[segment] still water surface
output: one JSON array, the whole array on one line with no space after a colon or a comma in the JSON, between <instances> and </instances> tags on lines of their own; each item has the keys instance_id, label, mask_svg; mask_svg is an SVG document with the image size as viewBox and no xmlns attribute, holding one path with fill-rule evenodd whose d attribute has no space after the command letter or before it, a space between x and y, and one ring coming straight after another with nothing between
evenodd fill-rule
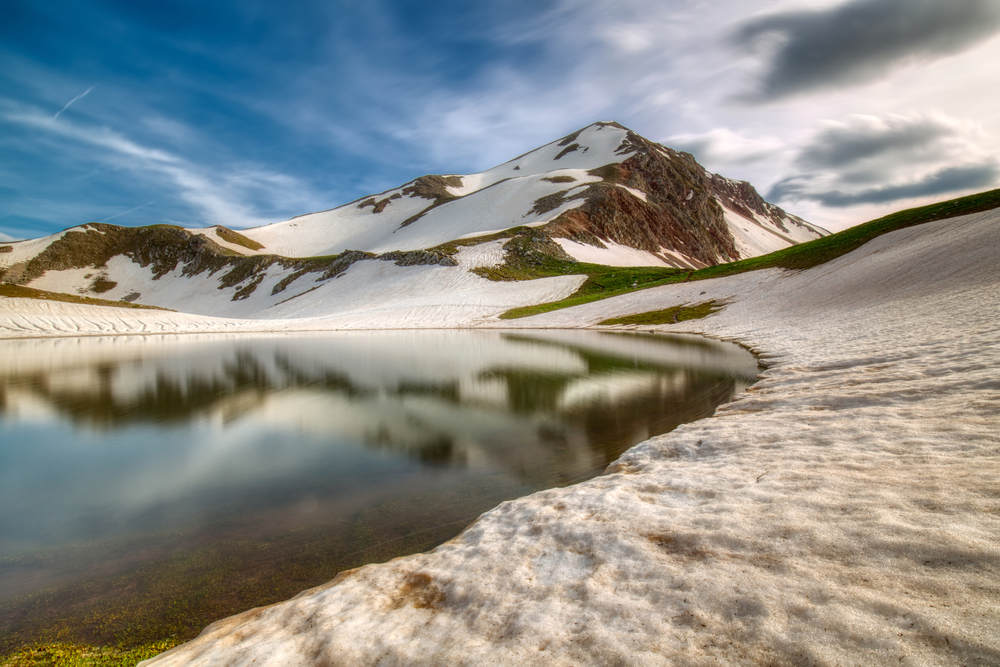
<instances>
[{"instance_id":1,"label":"still water surface","mask_svg":"<svg viewBox=\"0 0 1000 667\"><path fill-rule=\"evenodd\" d=\"M0 341L0 638L0 650L38 638L131 643L173 635L187 639L215 618L282 599L332 578L339 570L433 548L500 501L594 477L633 444L706 415L754 380L758 366L751 355L736 346L693 337L583 331L389 331L318 334L122 337Z\"/></svg>"}]
</instances>

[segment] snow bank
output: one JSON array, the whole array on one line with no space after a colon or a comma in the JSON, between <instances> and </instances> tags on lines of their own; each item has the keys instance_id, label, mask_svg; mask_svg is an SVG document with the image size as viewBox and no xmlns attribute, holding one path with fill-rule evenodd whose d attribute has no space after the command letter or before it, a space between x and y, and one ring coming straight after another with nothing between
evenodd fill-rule
<instances>
[{"instance_id":1,"label":"snow bank","mask_svg":"<svg viewBox=\"0 0 1000 667\"><path fill-rule=\"evenodd\" d=\"M109 307L98 307L42 300L0 298L0 338L118 334L209 333L271 331L309 331L343 329L438 328L477 326L496 322L498 315L512 308L563 299L577 290L587 276L569 275L522 282L494 282L471 273L470 268L495 265L503 260L503 240L462 248L454 257L459 266L398 266L392 261L368 260L357 262L339 277L318 283L302 279L298 286L274 297L270 289L282 274L271 275L249 299L233 302L222 298L213 278L207 274L185 279L180 268L160 281L152 280L149 271L119 256L109 260L106 275L126 287L116 287L102 296L117 300L135 286L155 300L194 312L224 314L228 317ZM29 286L71 292L88 269L48 273Z\"/></svg>"},{"instance_id":2,"label":"snow bank","mask_svg":"<svg viewBox=\"0 0 1000 667\"><path fill-rule=\"evenodd\" d=\"M652 253L620 244L610 241L603 241L605 248L599 248L595 246L563 238L555 238L554 240L565 252L578 261L613 266L667 266L669 264Z\"/></svg>"},{"instance_id":3,"label":"snow bank","mask_svg":"<svg viewBox=\"0 0 1000 667\"><path fill-rule=\"evenodd\" d=\"M746 394L708 418L632 448L600 479L504 503L452 540L431 552L354 570L282 604L250 611L212 625L197 639L150 661L149 665L447 664L594 665L621 664L1000 664L1000 481L1000 343L995 325L1000 306L1000 213L990 212L915 227L881 237L845 257L804 272L768 271L654 289L516 322L529 327L581 326L611 317L713 298L729 300L724 311L702 320L664 327L738 340L759 351L769 368Z\"/></svg>"}]
</instances>

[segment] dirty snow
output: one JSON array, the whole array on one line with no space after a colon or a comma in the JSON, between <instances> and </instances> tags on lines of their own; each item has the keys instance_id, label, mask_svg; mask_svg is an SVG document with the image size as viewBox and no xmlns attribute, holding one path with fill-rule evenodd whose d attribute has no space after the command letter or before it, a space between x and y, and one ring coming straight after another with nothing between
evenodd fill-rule
<instances>
[{"instance_id":1,"label":"dirty snow","mask_svg":"<svg viewBox=\"0 0 1000 667\"><path fill-rule=\"evenodd\" d=\"M705 319L661 327L740 341L759 352L768 369L749 391L708 418L633 447L602 478L501 504L455 539L430 552L352 571L289 601L214 623L197 639L147 663L151 665L445 664L592 665L758 664L947 665L1000 663L1000 404L1000 340L995 325L1000 306L1000 213L993 211L890 233L835 261L801 273L773 270L657 288L511 323L526 327L580 327L611 317L711 299L728 301L726 309Z\"/></svg>"},{"instance_id":2,"label":"dirty snow","mask_svg":"<svg viewBox=\"0 0 1000 667\"><path fill-rule=\"evenodd\" d=\"M565 252L578 261L611 266L672 266L652 253L609 241L602 241L606 247L602 248L563 238L554 238L555 242L560 245Z\"/></svg>"}]
</instances>

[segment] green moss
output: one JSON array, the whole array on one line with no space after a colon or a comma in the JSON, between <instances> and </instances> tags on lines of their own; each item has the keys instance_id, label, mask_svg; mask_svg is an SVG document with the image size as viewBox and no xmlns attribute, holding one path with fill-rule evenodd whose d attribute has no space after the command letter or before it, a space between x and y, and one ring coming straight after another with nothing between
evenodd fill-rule
<instances>
[{"instance_id":1,"label":"green moss","mask_svg":"<svg viewBox=\"0 0 1000 667\"><path fill-rule=\"evenodd\" d=\"M642 313L620 318L608 319L597 323L602 326L619 325L655 325L675 323L683 321L703 318L721 309L724 304L714 301L709 301L689 306L681 305L666 309Z\"/></svg>"},{"instance_id":2,"label":"green moss","mask_svg":"<svg viewBox=\"0 0 1000 667\"><path fill-rule=\"evenodd\" d=\"M142 661L153 657L180 644L178 639L165 639L130 648L101 646L94 646L83 644L57 643L39 644L23 648L0 661L0 667L131 667Z\"/></svg>"},{"instance_id":3,"label":"green moss","mask_svg":"<svg viewBox=\"0 0 1000 667\"><path fill-rule=\"evenodd\" d=\"M264 248L262 244L223 226L218 225L215 227L217 236L227 242L247 248L251 250L260 250Z\"/></svg>"},{"instance_id":4,"label":"green moss","mask_svg":"<svg viewBox=\"0 0 1000 667\"><path fill-rule=\"evenodd\" d=\"M474 246L493 241L512 238L519 232L531 228L520 226L495 233L481 236L452 240L429 249L428 250L434 252L439 252L446 255L454 255L461 247Z\"/></svg>"},{"instance_id":5,"label":"green moss","mask_svg":"<svg viewBox=\"0 0 1000 667\"><path fill-rule=\"evenodd\" d=\"M595 280L606 274L595 272L592 265L578 264L568 273L587 274L589 278L576 293L560 301L513 309L501 315L501 319L516 319L574 306L636 290L684 281L709 279L769 268L800 270L811 268L844 255L885 233L928 222L1000 208L1000 189L898 212L819 239L794 246L765 255L693 271L654 269L665 272L658 278L652 279L644 272L648 267L626 268L613 268L618 279L614 284L603 284L601 289L595 289ZM630 276L637 277L634 285L622 286L621 277L627 282ZM552 272L547 275L562 275L568 272Z\"/></svg>"},{"instance_id":6,"label":"green moss","mask_svg":"<svg viewBox=\"0 0 1000 667\"><path fill-rule=\"evenodd\" d=\"M581 287L572 296L559 301L512 309L500 315L500 319L515 319L591 302L641 289L682 281L689 272L683 270L659 267L611 267L600 265L577 263L560 273L550 272L547 276L558 275L583 274L588 276Z\"/></svg>"},{"instance_id":7,"label":"green moss","mask_svg":"<svg viewBox=\"0 0 1000 667\"><path fill-rule=\"evenodd\" d=\"M590 175L601 178L605 182L614 184L620 180L622 169L618 163L612 163L587 171Z\"/></svg>"},{"instance_id":8,"label":"green moss","mask_svg":"<svg viewBox=\"0 0 1000 667\"><path fill-rule=\"evenodd\" d=\"M402 190L403 196L418 197L434 200L432 204L425 209L402 222L401 227L407 226L416 221L435 208L458 198L447 190L447 187L461 187L462 181L460 176L425 175L418 178Z\"/></svg>"},{"instance_id":9,"label":"green moss","mask_svg":"<svg viewBox=\"0 0 1000 667\"><path fill-rule=\"evenodd\" d=\"M557 145L564 147L576 141L576 140L583 131L583 130L587 128L583 128L564 137Z\"/></svg>"},{"instance_id":10,"label":"green moss","mask_svg":"<svg viewBox=\"0 0 1000 667\"><path fill-rule=\"evenodd\" d=\"M139 309L171 310L154 306L78 296L35 289L17 285L3 284L0 288L0 297L23 298L92 305Z\"/></svg>"},{"instance_id":11,"label":"green moss","mask_svg":"<svg viewBox=\"0 0 1000 667\"><path fill-rule=\"evenodd\" d=\"M565 148L556 155L554 159L558 160L570 153L579 150L580 146L578 145L580 144L572 143Z\"/></svg>"},{"instance_id":12,"label":"green moss","mask_svg":"<svg viewBox=\"0 0 1000 667\"><path fill-rule=\"evenodd\" d=\"M565 198L569 191L563 190L558 192L543 196L533 202L532 212L536 215L543 215L554 210L563 204L566 200Z\"/></svg>"},{"instance_id":13,"label":"green moss","mask_svg":"<svg viewBox=\"0 0 1000 667\"><path fill-rule=\"evenodd\" d=\"M93 282L92 289L95 293L103 293L109 291L117 286L117 282L108 280L100 277Z\"/></svg>"}]
</instances>

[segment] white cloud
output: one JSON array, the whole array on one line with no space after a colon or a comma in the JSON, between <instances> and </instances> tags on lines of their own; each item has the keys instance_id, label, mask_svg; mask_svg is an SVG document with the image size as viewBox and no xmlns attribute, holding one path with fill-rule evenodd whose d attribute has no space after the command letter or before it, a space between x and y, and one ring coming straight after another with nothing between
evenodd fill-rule
<instances>
[{"instance_id":1,"label":"white cloud","mask_svg":"<svg viewBox=\"0 0 1000 667\"><path fill-rule=\"evenodd\" d=\"M654 43L654 37L647 26L643 25L617 23L602 29L599 33L607 43L619 51L630 54L636 54L648 50Z\"/></svg>"},{"instance_id":2,"label":"white cloud","mask_svg":"<svg viewBox=\"0 0 1000 667\"><path fill-rule=\"evenodd\" d=\"M194 163L170 152L140 144L108 128L89 126L61 119L55 122L35 110L3 114L6 120L59 136L78 144L86 144L104 150L98 157L116 167L172 187L181 199L196 210L200 218L184 223L193 226L218 224L235 227L246 227L267 224L278 220L260 216L252 202L264 199L272 208L305 205L317 199L298 179L251 165L230 165L224 170L214 170ZM177 130L180 124L174 124L172 129Z\"/></svg>"},{"instance_id":3,"label":"white cloud","mask_svg":"<svg viewBox=\"0 0 1000 667\"><path fill-rule=\"evenodd\" d=\"M776 137L746 137L727 128L716 128L706 132L695 134L679 134L666 138L665 143L673 148L690 152L705 166L713 170L719 170L736 165L744 165L770 159L787 150L786 142Z\"/></svg>"},{"instance_id":4,"label":"white cloud","mask_svg":"<svg viewBox=\"0 0 1000 667\"><path fill-rule=\"evenodd\" d=\"M825 121L820 130L801 146L793 164L798 168L774 185L768 195L773 199L793 202L810 200L835 209L868 204L889 204L924 197L962 193L992 187L1000 176L1000 165L990 152L983 148L985 134L979 124L938 114L910 114L854 115L843 121Z\"/></svg>"},{"instance_id":5,"label":"white cloud","mask_svg":"<svg viewBox=\"0 0 1000 667\"><path fill-rule=\"evenodd\" d=\"M60 110L56 112L52 118L52 120L56 120L64 112L74 103L89 94L96 86L91 86L84 91L80 94L76 96L66 103Z\"/></svg>"}]
</instances>

